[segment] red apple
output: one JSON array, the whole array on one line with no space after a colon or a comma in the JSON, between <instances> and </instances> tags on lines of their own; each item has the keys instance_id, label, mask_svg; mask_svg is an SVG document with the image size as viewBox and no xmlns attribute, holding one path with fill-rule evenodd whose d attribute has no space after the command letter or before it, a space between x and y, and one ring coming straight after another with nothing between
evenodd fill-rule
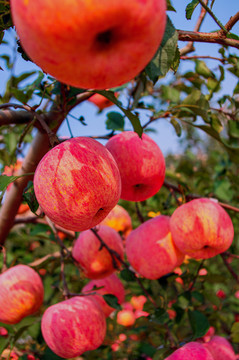
<instances>
[{"instance_id":1,"label":"red apple","mask_svg":"<svg viewBox=\"0 0 239 360\"><path fill-rule=\"evenodd\" d=\"M175 246L172 240L169 224L170 218L167 216L158 216L145 222L130 233L126 240L126 255L131 265L139 274L148 279L157 279L167 274L172 271L183 262L184 256Z\"/></svg>"},{"instance_id":2,"label":"red apple","mask_svg":"<svg viewBox=\"0 0 239 360\"><path fill-rule=\"evenodd\" d=\"M122 234L123 238L125 239L132 230L132 223L131 218L128 212L121 206L117 204L110 212L106 217L101 223L102 224L107 225L111 227Z\"/></svg>"},{"instance_id":3,"label":"red apple","mask_svg":"<svg viewBox=\"0 0 239 360\"><path fill-rule=\"evenodd\" d=\"M118 202L121 190L121 182L118 168L112 156L103 145L92 139L84 137L77 137L66 141L58 145L49 151L42 159L38 165L34 178L34 187L36 196L40 206L46 215L55 223L66 229L76 231L86 230L100 223Z\"/></svg>"},{"instance_id":4,"label":"red apple","mask_svg":"<svg viewBox=\"0 0 239 360\"><path fill-rule=\"evenodd\" d=\"M41 328L44 339L52 351L61 357L69 359L80 355L86 351L94 350L100 346L104 339L106 331L106 323L104 314L97 303L86 297L81 297L77 296L51 306L46 310L42 318Z\"/></svg>"},{"instance_id":5,"label":"red apple","mask_svg":"<svg viewBox=\"0 0 239 360\"><path fill-rule=\"evenodd\" d=\"M99 279L108 276L118 269L114 265L112 257L110 253L105 247L101 248L101 244L99 240L95 234L90 230L85 231L81 232L73 247L72 254L74 258L79 264L83 269L85 276L91 279ZM97 233L107 246L114 251L123 259L123 255L124 253L122 240L119 234L113 229L105 225L100 225L96 229ZM119 260L115 257L115 261L118 268L119 268L121 264Z\"/></svg>"},{"instance_id":6,"label":"red apple","mask_svg":"<svg viewBox=\"0 0 239 360\"><path fill-rule=\"evenodd\" d=\"M177 350L170 355L164 360L215 360L211 354L201 343L197 342L190 342L188 343Z\"/></svg>"},{"instance_id":7,"label":"red apple","mask_svg":"<svg viewBox=\"0 0 239 360\"><path fill-rule=\"evenodd\" d=\"M129 81L141 72L155 54L163 38L166 22L166 0L115 0L111 3L107 0L80 0L76 1L68 0L40 0L36 1L22 0L10 0L12 17L22 45L30 58L46 72L62 82L76 87L104 89L118 86Z\"/></svg>"},{"instance_id":8,"label":"red apple","mask_svg":"<svg viewBox=\"0 0 239 360\"><path fill-rule=\"evenodd\" d=\"M135 310L143 310L144 305L147 301L147 298L143 295L139 295L141 296L132 296L132 299L131 297L130 302Z\"/></svg>"},{"instance_id":9,"label":"red apple","mask_svg":"<svg viewBox=\"0 0 239 360\"><path fill-rule=\"evenodd\" d=\"M204 347L208 350L209 350L215 360L235 360L236 356L234 350L232 346L227 339L223 338L225 337L214 335L210 340L210 341L203 343Z\"/></svg>"},{"instance_id":10,"label":"red apple","mask_svg":"<svg viewBox=\"0 0 239 360\"><path fill-rule=\"evenodd\" d=\"M44 290L41 278L38 273L28 266L24 265L17 265L0 274L0 322L7 324L15 324L21 321L25 317L34 314L42 305L44 294Z\"/></svg>"},{"instance_id":11,"label":"red apple","mask_svg":"<svg viewBox=\"0 0 239 360\"><path fill-rule=\"evenodd\" d=\"M101 307L106 317L108 317L115 309L109 306L105 301L102 295L109 294L116 296L119 304L122 304L124 300L125 296L125 292L124 287L122 283L118 277L114 274L111 275L102 279L96 280L91 280L88 284L83 287L82 292L83 293L95 292L97 294L89 297L93 297L95 301L97 301ZM92 289L96 287L101 289L96 290Z\"/></svg>"},{"instance_id":12,"label":"red apple","mask_svg":"<svg viewBox=\"0 0 239 360\"><path fill-rule=\"evenodd\" d=\"M97 106L99 110L102 110L115 104L102 95L97 93L96 93L87 100ZM115 96L117 95L115 94L114 94Z\"/></svg>"},{"instance_id":13,"label":"red apple","mask_svg":"<svg viewBox=\"0 0 239 360\"><path fill-rule=\"evenodd\" d=\"M226 211L218 204L212 200L204 198L200 198L191 201L178 207L171 216L170 225L173 241L180 251L196 259L203 259L210 258L227 250L230 246L233 240L234 232L232 221Z\"/></svg>"},{"instance_id":14,"label":"red apple","mask_svg":"<svg viewBox=\"0 0 239 360\"><path fill-rule=\"evenodd\" d=\"M114 136L107 142L106 147L113 155L117 163L119 169L122 182L122 187L121 198L125 200L134 201L143 201L156 194L163 184L165 176L165 162L163 154L157 144L147 135L143 134L141 139L134 131L127 131Z\"/></svg>"}]
</instances>

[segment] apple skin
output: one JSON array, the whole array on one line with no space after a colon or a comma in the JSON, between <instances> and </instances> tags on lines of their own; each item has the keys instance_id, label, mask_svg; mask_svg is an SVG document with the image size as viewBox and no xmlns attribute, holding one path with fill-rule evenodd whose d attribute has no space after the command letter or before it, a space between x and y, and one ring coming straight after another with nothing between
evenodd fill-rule
<instances>
[{"instance_id":1,"label":"apple skin","mask_svg":"<svg viewBox=\"0 0 239 360\"><path fill-rule=\"evenodd\" d=\"M209 350L215 360L235 360L236 356L234 350L232 346L229 342L228 340L221 336L215 335L210 340L210 341L203 343L204 347Z\"/></svg>"},{"instance_id":2,"label":"apple skin","mask_svg":"<svg viewBox=\"0 0 239 360\"><path fill-rule=\"evenodd\" d=\"M72 250L72 254L74 258L79 264L83 269L84 273L87 278L94 279L99 279L108 276L117 270L114 266L111 256L109 252L105 247L100 249L101 245L99 240L95 234L90 230L85 231L81 232L74 245ZM121 238L119 234L113 229L105 225L99 225L96 230L98 234L108 247L118 253L122 260L124 254L123 243ZM116 263L119 269L121 264L119 260L115 259Z\"/></svg>"},{"instance_id":3,"label":"apple skin","mask_svg":"<svg viewBox=\"0 0 239 360\"><path fill-rule=\"evenodd\" d=\"M143 201L151 197L157 193L163 184L165 176L165 159L158 145L147 135L143 134L141 139L134 131L126 131L114 136L107 142L106 147L113 155L117 163L121 175L122 185L121 199L131 201Z\"/></svg>"},{"instance_id":4,"label":"apple skin","mask_svg":"<svg viewBox=\"0 0 239 360\"><path fill-rule=\"evenodd\" d=\"M197 342L190 342L188 343L177 350L170 355L164 360L215 360L211 354L201 343Z\"/></svg>"},{"instance_id":5,"label":"apple skin","mask_svg":"<svg viewBox=\"0 0 239 360\"><path fill-rule=\"evenodd\" d=\"M110 226L110 227L114 229L118 232L122 232L121 233L124 240L129 234L132 230L132 223L131 218L128 212L121 206L117 204L110 212L106 217L101 223L101 224Z\"/></svg>"},{"instance_id":6,"label":"apple skin","mask_svg":"<svg viewBox=\"0 0 239 360\"><path fill-rule=\"evenodd\" d=\"M125 292L124 287L122 283L119 278L115 274L111 274L111 275L102 279L94 280L92 280L82 288L82 293L96 292L96 295L89 295L88 297L92 298L96 301L97 301L105 315L107 318L115 309L109 306L105 301L101 295L110 294L116 296L118 299L118 303L121 304L124 302L125 296ZM100 289L96 290L92 290L93 288L94 287L103 287Z\"/></svg>"},{"instance_id":7,"label":"apple skin","mask_svg":"<svg viewBox=\"0 0 239 360\"><path fill-rule=\"evenodd\" d=\"M227 250L230 246L233 240L234 232L232 221L226 211L218 204L212 200L204 198L196 199L182 205L175 210L171 217L170 224L171 231L174 243L184 254L196 259L205 259L213 257Z\"/></svg>"},{"instance_id":8,"label":"apple skin","mask_svg":"<svg viewBox=\"0 0 239 360\"><path fill-rule=\"evenodd\" d=\"M34 178L34 188L36 196L40 206L46 215L55 223L66 229L76 231L81 231L89 229L100 223L118 202L121 190L121 184L120 175L116 163L111 155L103 145L92 139L84 137L77 137L66 141L58 145L49 151L42 159L38 165Z\"/></svg>"},{"instance_id":9,"label":"apple skin","mask_svg":"<svg viewBox=\"0 0 239 360\"><path fill-rule=\"evenodd\" d=\"M106 0L80 0L76 1L70 0L40 0L36 1L22 0L10 0L13 21L23 47L30 58L46 72L62 82L76 87L102 89L115 87L128 82L141 72L155 54L163 38L166 22L166 0L115 0L110 2Z\"/></svg>"},{"instance_id":10,"label":"apple skin","mask_svg":"<svg viewBox=\"0 0 239 360\"><path fill-rule=\"evenodd\" d=\"M184 259L184 255L176 248L172 240L169 224L171 217L160 215L143 223L137 228L130 233L126 240L126 255L131 266L142 276L148 279L157 279L173 271L174 267L181 265Z\"/></svg>"},{"instance_id":11,"label":"apple skin","mask_svg":"<svg viewBox=\"0 0 239 360\"><path fill-rule=\"evenodd\" d=\"M38 273L28 266L24 265L17 265L0 274L0 322L7 324L17 324L25 317L33 314L38 311L42 304L44 296L44 290L41 278Z\"/></svg>"},{"instance_id":12,"label":"apple skin","mask_svg":"<svg viewBox=\"0 0 239 360\"><path fill-rule=\"evenodd\" d=\"M89 350L94 350L100 346L104 339L106 331L106 322L104 314L97 303L86 297L77 296L51 306L46 310L42 317L41 328L44 339L47 344L52 351L59 356L67 359L76 357Z\"/></svg>"}]
</instances>

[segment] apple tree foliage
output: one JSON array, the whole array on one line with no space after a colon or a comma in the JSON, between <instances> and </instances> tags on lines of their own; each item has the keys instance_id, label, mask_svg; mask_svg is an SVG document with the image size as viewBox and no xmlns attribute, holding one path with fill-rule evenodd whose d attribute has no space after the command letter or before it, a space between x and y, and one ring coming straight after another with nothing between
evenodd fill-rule
<instances>
[{"instance_id":1,"label":"apple tree foliage","mask_svg":"<svg viewBox=\"0 0 239 360\"><path fill-rule=\"evenodd\" d=\"M228 93L221 90L230 73L235 79L239 79L239 37L233 30L239 19L239 13L233 13L226 24L222 24L214 12L214 1L189 0L185 10L186 19L195 19L193 12L204 4L194 31L176 30L170 18L171 12L176 12L172 3L168 0L168 21L163 41L156 55L137 78L117 89L118 97L110 90L96 91L116 104L114 110L105 109L105 134L99 134L99 139L106 139L118 132L133 129L141 136L142 132L160 132L161 119L171 123L179 139L180 151L169 153L166 158L167 171L164 186L154 197L138 204L124 201L119 202L131 215L134 228L155 214L171 215L178 205L197 197L210 197L218 200L229 213L235 227L235 238L229 251L208 260L200 261L189 259L181 266L182 275L173 272L157 280L141 279L142 287L137 282L134 273L126 266L118 272L127 292L127 302L134 295L146 295L149 299L143 308L151 315L138 318L133 326L127 328L117 324L116 317L119 306L112 296L106 296L107 301L116 308L115 315L107 320L107 335L103 345L95 351L83 354L79 359L163 359L183 343L200 338L207 332L210 326L214 327L216 334L227 337L238 354L239 350L239 298L234 295L239 289L239 238L238 234L239 190L239 83ZM70 87L60 83L38 69L16 75L14 68L16 59L20 56L25 60L25 70L30 61L17 40L13 44L6 41L4 34L8 31L13 32L8 0L0 2L0 30L2 71L9 77L0 99L0 170L2 174L5 166L13 165L19 157L24 157L36 164L50 147L58 143L55 133L68 114L75 108L85 101L94 93ZM0 337L0 353L10 360L12 351L21 359L26 359L30 353L39 359L60 359L45 346L40 329L40 319L45 308L64 299L61 267L62 263L61 250L57 243L52 228L35 215L38 205L35 199L31 181L34 170L29 166L30 171L26 171L15 199L1 207L0 218L1 267L23 263L28 264L39 271L43 279L45 291L44 306L37 315L26 318L15 326L0 324L9 334ZM87 280L66 255L64 261L64 275L71 293L80 293ZM210 55L202 57L197 49L197 41L211 43L212 47L219 45L218 55L212 59ZM29 204L33 213L26 217L16 214L18 206L22 200L22 191L24 201ZM215 21L210 33L200 33L204 16L213 16ZM16 177L0 176L1 201L5 204L4 193L7 187ZM79 128L97 120L78 115ZM70 249L74 237L71 232L67 232L63 245ZM121 342L117 340L123 332L127 339ZM186 70L181 64L186 61L191 64ZM112 350L112 344L118 341L117 351ZM69 116L68 125L71 129L71 121Z\"/></svg>"}]
</instances>

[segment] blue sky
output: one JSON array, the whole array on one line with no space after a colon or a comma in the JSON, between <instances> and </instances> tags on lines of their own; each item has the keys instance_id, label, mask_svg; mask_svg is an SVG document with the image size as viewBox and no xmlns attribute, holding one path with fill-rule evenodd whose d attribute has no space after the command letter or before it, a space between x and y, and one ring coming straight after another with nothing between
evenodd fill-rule
<instances>
[{"instance_id":1,"label":"blue sky","mask_svg":"<svg viewBox=\"0 0 239 360\"><path fill-rule=\"evenodd\" d=\"M110 111L117 110L117 108L113 107L106 109L99 115L97 115L97 108L88 101L74 109L73 114L78 117L82 115L86 119L87 126L83 126L77 121L69 117L70 125L74 136L95 135L102 135L107 133L105 126L106 113ZM149 134L158 144L165 155L170 152L175 152L180 151L180 147L178 139L172 126L167 120L160 120L154 126L157 130L157 134ZM193 30L195 24L199 13L199 6L196 10L191 20L189 21L185 19L185 8L189 0L172 0L172 4L176 9L178 13L169 12L169 16L177 29L189 30ZM215 0L214 11L222 23L226 23L230 17L238 11L238 0ZM195 54L217 56L219 47L217 45L197 43ZM14 70L15 74L19 74L25 71L29 71L39 68L31 63L23 61L19 56ZM236 83L236 78L227 73L228 78L224 83L220 96L223 92L231 94L233 87L232 85ZM208 14L200 31L206 32L218 29L217 25ZM5 70L0 73L1 77L0 86L0 93L3 93L8 75L4 61L0 59L0 66ZM192 64L188 61L181 61L180 68L182 72L194 68ZM59 131L59 136L69 136L69 132L65 121ZM10 43L14 45L13 39L15 35L12 30L10 35L6 35L6 39L10 39ZM10 49L2 45L0 48L0 55L5 54ZM208 61L208 65L213 67L219 64L214 61ZM234 33L239 34L239 23L233 29ZM131 131L131 125L127 124L126 128ZM185 43L180 42L179 47L185 46Z\"/></svg>"}]
</instances>

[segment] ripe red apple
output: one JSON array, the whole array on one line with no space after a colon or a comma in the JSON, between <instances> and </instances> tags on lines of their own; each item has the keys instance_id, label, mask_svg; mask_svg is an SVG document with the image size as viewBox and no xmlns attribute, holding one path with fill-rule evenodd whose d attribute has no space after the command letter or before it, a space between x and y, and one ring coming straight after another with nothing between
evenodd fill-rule
<instances>
[{"instance_id":1,"label":"ripe red apple","mask_svg":"<svg viewBox=\"0 0 239 360\"><path fill-rule=\"evenodd\" d=\"M135 310L143 310L144 305L147 301L147 298L143 295L139 295L141 296L132 296L132 299L131 297L130 302Z\"/></svg>"},{"instance_id":2,"label":"ripe red apple","mask_svg":"<svg viewBox=\"0 0 239 360\"><path fill-rule=\"evenodd\" d=\"M25 317L34 314L42 305L44 294L44 290L41 278L38 273L28 266L24 265L17 265L0 274L0 322L7 324L15 324L21 321Z\"/></svg>"},{"instance_id":3,"label":"ripe red apple","mask_svg":"<svg viewBox=\"0 0 239 360\"><path fill-rule=\"evenodd\" d=\"M108 317L115 309L109 306L105 301L102 295L109 294L116 296L118 299L118 303L121 304L123 303L125 296L125 292L124 287L122 283L118 277L114 274L111 274L111 275L102 279L94 280L92 280L87 284L83 287L82 292L83 293L95 292L97 294L89 297L93 297L95 301L97 301L101 307L106 317ZM96 290L92 289L96 287L101 289Z\"/></svg>"},{"instance_id":4,"label":"ripe red apple","mask_svg":"<svg viewBox=\"0 0 239 360\"><path fill-rule=\"evenodd\" d=\"M102 110L115 104L108 99L102 95L97 93L96 93L87 100L97 106L99 110ZM115 96L117 95L115 94L114 94Z\"/></svg>"},{"instance_id":5,"label":"ripe red apple","mask_svg":"<svg viewBox=\"0 0 239 360\"><path fill-rule=\"evenodd\" d=\"M184 256L175 246L172 240L169 224L170 218L167 216L158 216L145 222L130 233L126 240L126 255L131 265L139 274L148 279L157 279L171 272L175 267L180 265L183 262Z\"/></svg>"},{"instance_id":6,"label":"ripe red apple","mask_svg":"<svg viewBox=\"0 0 239 360\"><path fill-rule=\"evenodd\" d=\"M232 221L226 211L218 204L212 200L204 198L200 198L191 201L180 206L176 209L171 217L170 224L171 231L174 243L180 250L182 252L196 259L203 259L210 258L227 250L230 246L233 240L234 232Z\"/></svg>"},{"instance_id":7,"label":"ripe red apple","mask_svg":"<svg viewBox=\"0 0 239 360\"><path fill-rule=\"evenodd\" d=\"M211 354L201 343L197 342L190 342L188 343L177 350L170 355L164 360L215 360Z\"/></svg>"},{"instance_id":8,"label":"ripe red apple","mask_svg":"<svg viewBox=\"0 0 239 360\"><path fill-rule=\"evenodd\" d=\"M155 54L162 40L166 23L166 0L115 0L111 3L107 0L80 0L76 1L68 0L40 0L36 1L22 0L10 0L13 21L23 47L31 59L45 71L60 81L76 87L104 89L118 86L129 81L141 72Z\"/></svg>"},{"instance_id":9,"label":"ripe red apple","mask_svg":"<svg viewBox=\"0 0 239 360\"><path fill-rule=\"evenodd\" d=\"M46 215L55 223L66 229L76 231L83 231L95 226L102 221L110 211L118 202L121 190L121 183L119 171L113 158L104 146L98 142L92 139L84 137L77 137L66 141L58 145L49 151L42 159L38 165L34 178L34 187L36 196L40 206Z\"/></svg>"},{"instance_id":10,"label":"ripe red apple","mask_svg":"<svg viewBox=\"0 0 239 360\"><path fill-rule=\"evenodd\" d=\"M79 264L83 269L85 276L91 279L98 279L103 278L113 273L117 269L114 265L112 257L109 252L105 247L101 248L101 244L99 240L95 234L90 230L85 231L81 232L73 247L72 254ZM113 229L105 225L99 225L96 230L98 234L108 247L118 253L121 259L123 259L124 250L122 240L119 234ZM121 264L119 260L115 258L116 265L119 268Z\"/></svg>"},{"instance_id":11,"label":"ripe red apple","mask_svg":"<svg viewBox=\"0 0 239 360\"><path fill-rule=\"evenodd\" d=\"M225 337L214 335L210 340L210 341L203 343L204 347L210 352L215 360L235 360L236 356L234 350L232 346L227 339L223 338Z\"/></svg>"},{"instance_id":12,"label":"ripe red apple","mask_svg":"<svg viewBox=\"0 0 239 360\"><path fill-rule=\"evenodd\" d=\"M117 204L110 212L106 217L101 223L102 224L107 225L111 227L122 234L123 239L125 239L129 234L132 230L132 223L131 218L128 212L121 206Z\"/></svg>"},{"instance_id":13,"label":"ripe red apple","mask_svg":"<svg viewBox=\"0 0 239 360\"><path fill-rule=\"evenodd\" d=\"M52 351L61 357L69 359L80 355L86 351L94 350L100 346L104 339L106 331L106 323L104 314L97 303L86 297L81 297L77 296L51 306L44 313L42 318L41 327L42 333L45 341Z\"/></svg>"},{"instance_id":14,"label":"ripe red apple","mask_svg":"<svg viewBox=\"0 0 239 360\"><path fill-rule=\"evenodd\" d=\"M123 132L114 136L107 142L106 147L113 155L117 163L119 169L122 182L122 186L121 199L132 201L143 201L156 194L163 184L165 176L165 162L163 154L157 144L147 135L143 134L141 139L134 131L126 131L128 132Z\"/></svg>"}]
</instances>

